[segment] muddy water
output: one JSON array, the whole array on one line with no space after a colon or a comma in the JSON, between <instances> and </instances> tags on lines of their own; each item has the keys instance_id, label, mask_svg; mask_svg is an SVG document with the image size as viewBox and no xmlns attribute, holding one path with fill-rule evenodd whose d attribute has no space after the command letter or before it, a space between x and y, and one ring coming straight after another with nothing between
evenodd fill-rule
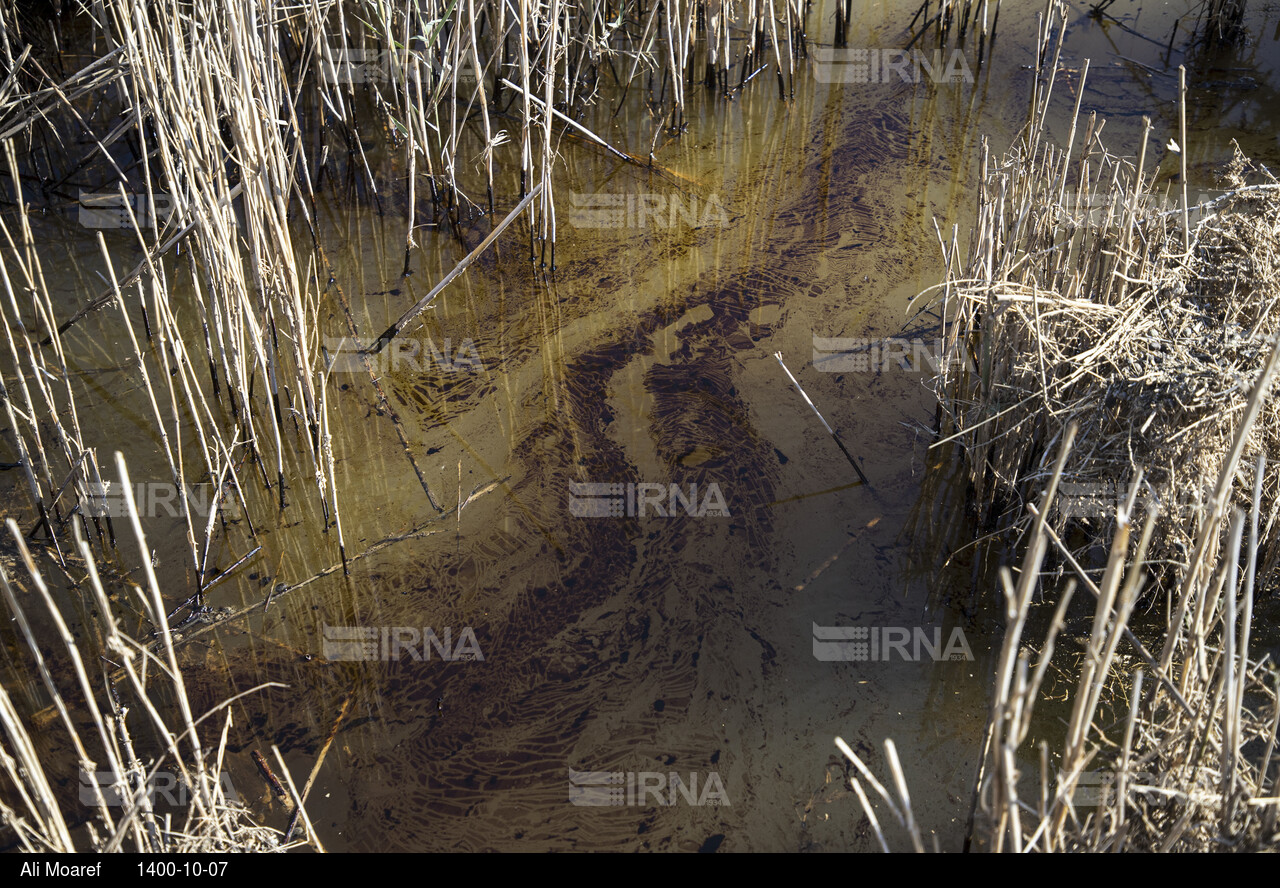
<instances>
[{"instance_id":1,"label":"muddy water","mask_svg":"<svg viewBox=\"0 0 1280 888\"><path fill-rule=\"evenodd\" d=\"M814 658L813 624L956 628L954 616L926 609L926 587L906 583L903 527L925 459L920 427L932 415L921 372L821 373L813 369L813 337L895 336L903 325L905 302L936 275L930 212L946 213L968 151L921 126L926 115L961 113L969 96L914 96L909 89L842 97L808 80L789 109L768 94L750 94L724 110L699 108L683 138L658 155L669 174L642 175L570 146L564 192L681 195L687 207L715 205L692 225L627 224L619 229L567 229L553 276L505 263L441 306L431 332L434 341L469 339L503 379L458 381L476 394L443 407L431 388L441 375L390 372L391 402L434 460L424 460L453 500L460 457L465 490L507 475L503 489L470 506L438 543L395 551L351 585L382 593L360 607L362 626L474 626L486 660L328 668L375 680L377 698L359 701L370 721L340 735L344 747L319 808L340 848L804 849L870 847L832 742L838 733L880 763L879 738L892 735L919 783L921 821L947 848L958 846L984 698L989 645L982 627L966 624L973 662L832 663ZM574 482L653 483L720 496L728 514L590 518L571 514ZM873 486L865 488L773 359L779 350L861 460ZM616 806L574 805L571 771L622 774ZM630 780L666 781L674 771L706 805L634 803ZM410 470L390 456L382 463L399 475L406 509L422 508ZM333 598L319 621L349 622Z\"/></svg>"},{"instance_id":2,"label":"muddy water","mask_svg":"<svg viewBox=\"0 0 1280 888\"><path fill-rule=\"evenodd\" d=\"M861 120L808 86L788 115L766 96L731 107L739 133L686 133L690 149L663 159L724 209L716 225L576 230L559 248L555 277L509 262L493 265L466 293L451 294L429 324L433 343L471 341L488 372L469 376L390 368L382 383L441 502L455 503L460 459L464 492L495 478L504 486L467 507L436 539L403 543L356 569L348 590L308 593L321 610L297 615L295 647L321 649L324 625L474 628L484 662L309 665L296 676L308 700L327 688L295 755L304 768L351 682L358 682L357 724L341 732L316 816L329 821L332 846L354 848L653 848L693 850L723 841L725 850L861 847L854 799L840 792L833 737L840 733L879 761L878 737L894 734L904 759L929 777L918 801L927 826L953 847L973 761L962 753L982 723L984 634L967 625L975 662L853 664L815 660L812 625L956 626L953 617L925 611L925 587L905 587L902 530L924 454L909 457L931 412L919 372L820 374L812 369L813 336L893 335L902 325L904 301L927 283L931 230L920 204L903 206L895 191L947 186L947 171L888 172L890 159L911 151L911 111L902 94L868 102ZM574 517L574 482L676 485L724 516ZM570 771L679 774L706 806L688 804L587 806L571 802ZM342 489L369 489L394 514L423 515L425 495L389 433L372 479L362 459L345 458ZM858 455L873 487L866 488L787 381L772 352L779 350ZM656 192L665 185L621 170L565 190ZM348 411L377 414L371 389L364 378L351 383ZM744 146L732 166L719 151L708 161L695 143L715 137ZM856 129L867 156L856 163L840 143ZM816 120L824 142L794 120Z\"/></svg>"},{"instance_id":3,"label":"muddy water","mask_svg":"<svg viewBox=\"0 0 1280 888\"><path fill-rule=\"evenodd\" d=\"M926 366L868 358L868 368L824 373L813 339L937 338L936 318L907 323L908 300L939 278L940 254L934 223L965 236L984 135L997 153L1012 139L1028 101L1034 11L1004 9L995 58L968 85L826 84L801 73L793 102L779 103L774 83L754 84L729 103L691 89L686 133L656 138L654 172L623 164L580 142L565 140L559 177L561 239L554 271L528 262L527 228L516 226L403 336L416 344L378 368L379 393L366 372L334 373L330 393L344 537L352 568L297 585L338 562L336 532L321 533L314 493L292 489L284 513L255 503L264 552L211 597L213 606L250 606L280 582L291 588L265 610L205 633L185 647L193 695L202 706L266 680L289 684L238 703L229 764L235 784L268 819L287 819L259 790L249 752L275 742L299 781L337 726L308 808L327 848L346 850L870 850L877 847L832 741L841 735L887 780L882 738L894 737L926 840L950 851L962 845L997 630L988 599L963 586L984 566L958 556L958 574L935 570L965 532L960 497L931 471L945 461L928 450L933 411ZM319 220L335 279L320 282L322 335L376 337L485 235L483 223L457 237L427 227L410 255L415 274L402 279L405 208L392 192L375 201L334 194ZM136 381L111 367L123 331L103 312L75 333L85 387L115 404L99 414L104 442L122 440L131 465L164 477ZM1277 152L1266 131L1274 43L1222 67L1250 66L1257 83L1220 112L1194 113L1193 169L1220 159L1231 134L1263 161ZM970 658L831 662L815 656L814 626L959 632ZM1118 151L1145 113L1169 116L1169 79L1109 64L1083 103L1107 112ZM465 658L341 659L334 630L397 631L419 653L423 628L465 644ZM1073 18L1069 60L1108 51L1163 67L1161 49L1123 30ZM633 153L644 155L658 125L634 94L616 117L606 104L584 122ZM650 496L647 515L581 516L581 483L617 484ZM168 589L186 588L182 525L154 518L146 527ZM850 46L891 46L914 9L900 3L854 20ZM869 477L865 486L778 366L778 351ZM597 206L572 195L620 195L608 228L578 210ZM239 522L214 556L224 568L247 550ZM1054 130L1065 139L1073 87L1061 83ZM92 244L68 237L73 269L93 266ZM371 146L375 167L391 183L399 161ZM63 283L68 298L96 286L82 269ZM633 207L675 205L685 213L643 219ZM689 787L686 797L666 786L673 772ZM648 782L669 806L633 787ZM671 501L672 485L693 503Z\"/></svg>"}]
</instances>

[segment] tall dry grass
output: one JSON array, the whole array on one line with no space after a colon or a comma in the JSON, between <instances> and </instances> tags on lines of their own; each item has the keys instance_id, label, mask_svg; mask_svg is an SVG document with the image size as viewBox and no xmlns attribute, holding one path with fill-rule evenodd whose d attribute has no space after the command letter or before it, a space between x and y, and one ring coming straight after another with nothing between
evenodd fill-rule
<instances>
[{"instance_id":1,"label":"tall dry grass","mask_svg":"<svg viewBox=\"0 0 1280 888\"><path fill-rule=\"evenodd\" d=\"M1045 519L1050 512L1078 431L1069 426L1042 497L1031 509L1033 522L1020 571L1000 570L1006 632L998 657L964 847L995 852L1260 850L1276 846L1280 785L1273 766L1280 715L1280 673L1267 655L1257 656L1250 643L1258 584L1261 483L1255 483L1248 513L1236 507L1225 518L1206 508L1198 515L1205 533L1227 521L1228 545L1213 557L1201 548L1183 571L1163 649L1148 650L1130 627L1138 599L1152 575L1147 557L1158 513L1153 505L1141 515L1133 510L1138 485L1117 512L1107 563L1100 581L1079 565ZM876 812L888 810L918 852L925 847L911 807L908 780L889 740L884 745L894 792L878 781L870 765L838 737L835 744L858 770L851 783L883 849L891 848ZM1081 587L1090 592L1094 613L1082 657L1064 656L1060 644L1068 610ZM1046 730L1044 714L1046 677L1055 671L1073 682L1064 731ZM1039 601L1052 573L1045 570L1045 555L1055 550L1071 564L1073 575L1048 603ZM1029 637L1033 607L1054 609L1043 638ZM1278 360L1256 381L1250 399L1254 406L1267 398ZM1237 435L1245 439L1257 413L1243 417ZM1058 734L1059 742L1028 743L1030 735ZM1262 479L1267 458L1258 456L1253 477ZM1231 472L1225 472L1218 485L1228 488ZM1116 700L1129 702L1118 714Z\"/></svg>"},{"instance_id":2,"label":"tall dry grass","mask_svg":"<svg viewBox=\"0 0 1280 888\"><path fill-rule=\"evenodd\" d=\"M612 145L582 123L592 103L642 94L649 119L638 145L683 127L689 90L707 77L724 94L770 64L784 95L804 46L805 6L797 0L736 0L574 4L525 0L304 0L299 4L272 0L87 0L43 16L27 5L0 4L0 188L11 205L0 217L0 430L18 488L2 509L15 521L0 554L6 588L35 589L65 643L68 628L96 633L97 647L64 646L78 683L69 691L55 671L42 670L43 685L81 765L143 784L148 767L177 769L199 787L193 821L175 831L148 808L144 792L127 813L101 808L101 833L73 836L66 807L42 772L30 724L35 697L5 704L9 783L0 797L21 802L0 812L26 849L217 847L261 838L217 792L221 747L211 753L186 700L169 630L205 614L209 589L260 552L259 527L302 509L318 512L342 566L364 554L349 554L339 473L332 362L321 337L321 312L334 312L351 337L370 338L356 323L361 311L335 284L319 209L328 201L367 197L403 218L406 274L425 225L449 232L465 246L455 267L428 270L441 283L362 357L433 514L448 515L380 382L373 353L416 321L432 297L511 226L541 266L555 267L555 176L565 133L572 131L628 163L646 165L645 149ZM98 454L117 448L97 424L105 402L126 393L85 385L82 359L90 326L114 345L93 342L127 387L128 432L155 444L155 462L144 470L185 494L192 483L212 485L212 509L182 509L186 587L160 590L135 506L126 516L113 505L133 493L124 467L103 465ZM78 273L89 285L68 297L50 273L45 216L78 204L80 211L118 212L126 235L96 235ZM130 640L116 621L125 600L163 643ZM129 751L144 712L153 762ZM101 625L73 605L76 593L93 598ZM38 663L45 639L30 633L27 646ZM161 719L162 699L180 716L177 728ZM82 705L93 715L90 734L74 715ZM103 656L115 665L109 679L97 674ZM130 576L147 578L136 603Z\"/></svg>"},{"instance_id":3,"label":"tall dry grass","mask_svg":"<svg viewBox=\"0 0 1280 888\"><path fill-rule=\"evenodd\" d=\"M314 501L344 563L348 558L329 422L332 393L318 319L333 277L316 213L319 196L351 175L388 207L404 206L405 272L418 234L427 223L455 229L485 217L496 234L503 205L523 208L532 255L554 268L556 157L565 131L581 132L628 162L646 163L587 130L577 118L603 95L645 89L651 110L671 129L682 127L686 87L713 71L724 86L739 57L745 72L769 56L781 84L803 49L804 6L793 0L724 1L712 8L688 0L632 5L482 0L313 0L296 5L266 0L192 0L164 5L134 0L93 0L51 21L5 5L0 11L0 130L14 212L5 217L0 253L7 355L0 394L35 519L56 549L68 547L67 526L75 514L87 517L82 530L104 556L116 543L99 495L116 483L97 463L94 440L84 434L64 348L65 335L97 311L115 313L172 483L180 490L194 478L218 485L220 507L253 499L247 485L260 482L282 510L298 495ZM30 220L75 181L95 180L132 229L143 259L126 262L100 238L101 287L72 308L50 295ZM187 520L188 558L200 592L220 515ZM370 143L401 156L402 185L381 181L367 157ZM443 511L399 422L396 430L432 509ZM191 291L195 316L177 311L173 290ZM337 299L349 334L360 334L351 304Z\"/></svg>"},{"instance_id":4,"label":"tall dry grass","mask_svg":"<svg viewBox=\"0 0 1280 888\"><path fill-rule=\"evenodd\" d=\"M9 784L0 795L0 817L19 848L29 852L214 852L282 849L289 846L280 832L259 825L224 776L227 737L231 724L230 700L197 717L190 704L154 573L148 569L145 586L135 587L139 604L158 628L156 639L143 642L128 636L116 620L92 550L73 524L75 551L67 553L68 569L74 572L89 609L100 618L86 640L77 641L63 614L68 605L59 602L12 518L5 527L18 554L19 565L0 564L0 592L26 646L31 669L38 674L54 725L36 729L36 719L0 684L0 763ZM173 811L162 813L153 802L156 773L164 774L164 786L181 785L189 802L175 823ZM129 514L143 558L147 558L146 540L131 493L126 493ZM69 745L72 755L50 756L49 749ZM117 454L117 467L128 488L124 459ZM274 685L268 683L244 692L248 695ZM218 737L211 747L201 734Z\"/></svg>"},{"instance_id":5,"label":"tall dry grass","mask_svg":"<svg viewBox=\"0 0 1280 888\"><path fill-rule=\"evenodd\" d=\"M1275 636L1255 623L1254 606L1274 585L1278 475L1267 459L1280 442L1280 409L1273 395L1280 366L1280 323L1272 314L1280 253L1280 186L1265 175L1249 184L1247 161L1238 154L1227 166L1219 196L1194 204L1188 202L1183 104L1180 187L1172 194L1155 192L1148 167L1149 121L1133 156L1112 155L1099 137L1102 121L1079 121L1079 100L1065 147L1051 144L1044 125L1061 46L1046 28L1028 128L1007 156L984 159L977 222L966 252L956 237L944 245L945 280L931 292L948 324L948 352L937 390L941 406L938 443L957 453L980 530L1014 541L1023 553L1018 571L999 570L1005 632L992 679L991 703L979 753L965 847L994 851L1193 851L1274 848L1280 792L1273 761L1280 718L1280 675L1266 650ZM924 847L910 807L909 780L886 741L893 792L847 744L836 742L858 771L852 783L883 847L890 846L875 812L889 810L917 851ZM1092 612L1082 656L1061 643L1068 615ZM1062 707L1045 700L1048 676L1070 687Z\"/></svg>"}]
</instances>

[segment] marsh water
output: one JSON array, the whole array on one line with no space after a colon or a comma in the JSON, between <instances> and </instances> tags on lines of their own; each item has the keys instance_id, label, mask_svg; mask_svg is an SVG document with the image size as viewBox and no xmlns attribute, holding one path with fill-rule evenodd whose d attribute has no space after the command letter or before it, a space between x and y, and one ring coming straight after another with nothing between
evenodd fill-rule
<instances>
[{"instance_id":1,"label":"marsh water","mask_svg":"<svg viewBox=\"0 0 1280 888\"><path fill-rule=\"evenodd\" d=\"M285 683L237 702L227 764L236 787L271 823L288 817L263 791L250 752L276 743L300 782L337 726L307 808L328 850L874 850L877 846L833 741L840 735L888 782L883 739L894 739L926 839L949 851L962 847L1000 625L988 569L963 543L973 536L931 437L934 409L929 362L885 356L830 372L816 339L936 341L937 317L910 317L908 303L941 277L940 235L966 243L985 137L997 158L1027 116L1038 4L1004 4L993 50L968 83L831 83L803 68L786 103L767 72L731 99L690 87L686 131L671 136L645 110L643 90L600 103L583 123L612 143L656 163L647 171L573 138L560 145L556 269L529 262L527 226L515 225L448 290L375 369L385 403L363 367L332 373L330 415L349 576L340 569L303 583L339 563L335 530L324 534L314 491L291 489L283 512L266 493L254 515L263 551L210 594L210 605L242 609L285 584L271 604L198 636L182 648L197 709L266 681ZM403 278L406 204L393 183L380 194L334 187L321 206L320 232L335 279L319 279L319 326L329 344L354 326L371 340L432 288L490 229L420 230ZM1164 45L1178 11L1126 8L1104 25L1074 3L1061 66L1093 59L1081 107L1109 118L1103 140L1117 153L1135 153L1143 114L1153 117L1153 145L1177 136L1177 65L1193 61ZM1254 160L1275 167L1279 18L1260 8L1249 19L1250 40L1193 68L1187 160L1205 185L1234 137ZM135 479L166 476L142 387L120 360L128 339L105 311L68 333L103 446L122 449ZM101 286L96 241L73 223L39 221L68 314ZM955 660L909 645L880 660L821 659L817 626L964 639ZM849 46L897 47L916 6L896 1L855 12ZM144 524L166 590L186 589L185 523L157 515ZM1064 142L1080 76L1067 72L1056 82L1050 130ZM777 352L867 475L859 477L773 355ZM395 183L403 158L370 143L370 160L381 181ZM226 568L245 552L230 534L214 557ZM830 41L830 16L815 8L809 37ZM1178 158L1162 147L1153 154L1167 178ZM123 233L109 233L123 257L133 248Z\"/></svg>"}]
</instances>

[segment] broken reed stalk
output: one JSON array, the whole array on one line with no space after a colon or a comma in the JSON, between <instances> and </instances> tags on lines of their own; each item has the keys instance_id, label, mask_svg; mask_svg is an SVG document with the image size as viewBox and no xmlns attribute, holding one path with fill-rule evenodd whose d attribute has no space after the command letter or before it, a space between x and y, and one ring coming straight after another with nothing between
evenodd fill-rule
<instances>
[{"instance_id":1,"label":"broken reed stalk","mask_svg":"<svg viewBox=\"0 0 1280 888\"><path fill-rule=\"evenodd\" d=\"M484 240L465 257L429 292L385 331L378 338L365 352L371 354L377 354L407 327L406 326L421 314L448 285L488 249L501 233L543 192L543 183L539 182L508 214L489 234Z\"/></svg>"},{"instance_id":2,"label":"broken reed stalk","mask_svg":"<svg viewBox=\"0 0 1280 888\"><path fill-rule=\"evenodd\" d=\"M1179 65L1179 134L1180 176L1183 218L1183 246L1185 251L1190 252L1190 221L1189 217L1190 209L1188 195L1187 168L1187 156L1188 150L1186 128L1186 70L1185 65Z\"/></svg>"},{"instance_id":3,"label":"broken reed stalk","mask_svg":"<svg viewBox=\"0 0 1280 888\"><path fill-rule=\"evenodd\" d=\"M615 148L606 141L581 124L552 107L552 115L566 125L584 135L593 142L601 146L619 159L645 168L648 163ZM521 87L504 78L500 82L506 86L515 90L534 104L537 108L542 109L546 107L538 97L528 93Z\"/></svg>"},{"instance_id":4,"label":"broken reed stalk","mask_svg":"<svg viewBox=\"0 0 1280 888\"><path fill-rule=\"evenodd\" d=\"M284 834L283 843L287 845L291 839L305 806L308 797L334 739L353 699L354 694L349 694L344 700L332 727L320 751L304 785L300 798L301 802L295 809L294 813Z\"/></svg>"},{"instance_id":5,"label":"broken reed stalk","mask_svg":"<svg viewBox=\"0 0 1280 888\"><path fill-rule=\"evenodd\" d=\"M784 363L780 352L776 352L774 355L778 362L801 396L819 419L829 435L834 439L842 452L853 467L864 485L870 486L865 475L843 442L821 414L794 376Z\"/></svg>"},{"instance_id":6,"label":"broken reed stalk","mask_svg":"<svg viewBox=\"0 0 1280 888\"><path fill-rule=\"evenodd\" d=\"M277 746L273 744L271 748L274 756L285 779L293 806L301 813L303 823L310 842L319 853L326 853L323 845L311 822L306 810L303 798L299 793L292 779L291 774Z\"/></svg>"}]
</instances>

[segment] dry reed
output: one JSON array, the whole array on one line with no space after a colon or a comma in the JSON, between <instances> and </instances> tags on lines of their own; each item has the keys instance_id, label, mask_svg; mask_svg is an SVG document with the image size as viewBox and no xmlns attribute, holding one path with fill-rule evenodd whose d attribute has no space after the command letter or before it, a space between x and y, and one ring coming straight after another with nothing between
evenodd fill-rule
<instances>
[{"instance_id":1,"label":"dry reed","mask_svg":"<svg viewBox=\"0 0 1280 888\"><path fill-rule=\"evenodd\" d=\"M1065 148L1050 145L1043 129L1058 55L1046 26L1029 126L1009 154L997 162L985 156L976 224L966 261L947 251L945 280L927 295L942 302L949 354L939 381L940 442L959 454L975 515L984 530L1017 538L1023 553L1019 571L1000 570L1005 625L974 788L966 845L993 851L1244 850L1275 846L1280 789L1272 765L1280 714L1276 665L1254 653L1253 604L1268 588L1277 556L1277 473L1265 458L1280 442L1280 410L1271 394L1280 365L1280 318L1273 316L1280 269L1280 185L1268 177L1246 182L1248 162L1237 153L1224 172L1221 195L1189 207L1155 192L1147 169L1149 123L1132 158L1114 156L1102 145L1100 121L1089 117L1077 145L1079 101ZM1079 587L1088 591L1095 605L1082 659L1064 654L1058 640ZM904 786L892 797L846 744L836 741L919 848ZM1063 732L1046 726L1044 683L1051 669L1073 681ZM1132 625L1139 601L1164 610L1163 618ZM1028 645L1032 625L1045 628L1038 650ZM1027 749L1033 731L1059 737ZM874 801L854 785L870 818Z\"/></svg>"},{"instance_id":2,"label":"dry reed","mask_svg":"<svg viewBox=\"0 0 1280 888\"><path fill-rule=\"evenodd\" d=\"M102 557L115 548L115 531L102 499L113 486L78 423L84 392L74 385L65 354L65 336L94 312L111 311L131 344L130 373L141 383L169 477L178 490L202 479L235 496L254 537L247 484L255 475L283 511L290 492L310 491L346 563L334 440L329 431L328 369L318 319L331 275L316 222L317 194L338 168L359 169L378 192L364 146L371 132L404 154L407 192L405 272L417 231L425 224L451 225L487 215L491 234L439 283L443 289L514 219L524 214L553 269L556 232L553 173L563 129L576 129L629 163L647 163L591 134L577 119L607 81L624 92L635 81L649 83L651 109L665 109L668 127L680 128L695 59L704 59L726 85L739 26L754 36L737 50L758 60L770 51L780 80L803 50L803 7L792 0L723 1L711 17L692 1L628 7L474 0L424 0L406 6L378 0L311 0L299 6L264 0L232 4L203 0L158 5L138 0L101 0L51 22L0 7L0 133L14 206L0 242L5 347L10 357L0 390L14 452L38 527L58 552L68 545L67 525L76 514ZM30 222L33 177L54 198L69 179L99 182L103 200L133 231L144 257L125 272L105 243L100 250L106 287L70 312L49 294ZM188 560L201 590L224 499L202 523L186 513ZM513 112L518 132L519 196L501 224L499 161L518 141L498 124ZM390 412L431 509L444 511ZM179 311L169 296L176 287L193 293L195 317ZM352 336L360 333L341 295ZM430 196L430 212L417 201L419 190Z\"/></svg>"},{"instance_id":3,"label":"dry reed","mask_svg":"<svg viewBox=\"0 0 1280 888\"><path fill-rule=\"evenodd\" d=\"M13 573L0 560L0 592L20 632L74 756L62 758L60 766L79 768L77 781L50 770L56 766L45 752L50 738L33 736L30 714L0 685L0 764L8 780L2 797L16 800L16 807L0 800L0 814L21 849L31 852L69 851L212 852L284 849L281 832L258 825L225 778L224 763L231 713L228 709L213 750L201 742L201 724L222 712L229 700L197 718L191 709L153 575L148 577L147 589L138 588L141 606L161 629L160 648L127 637L116 620L91 549L74 524L75 551L67 553L68 567L100 619L94 641L76 641L18 526L10 518L6 527L23 568ZM152 805L153 781L158 771L188 790L190 803L176 822L172 813L160 816ZM146 543L131 494L127 494L128 515L144 553ZM178 726L172 725L163 712L177 713ZM29 612L33 602L43 607L40 616ZM82 813L86 804L95 814L86 821ZM67 785L78 791L78 798L67 798ZM55 662L67 676L60 681L55 674ZM245 693L253 693L275 685L266 683ZM120 473L127 480L122 460L117 456Z\"/></svg>"}]
</instances>

